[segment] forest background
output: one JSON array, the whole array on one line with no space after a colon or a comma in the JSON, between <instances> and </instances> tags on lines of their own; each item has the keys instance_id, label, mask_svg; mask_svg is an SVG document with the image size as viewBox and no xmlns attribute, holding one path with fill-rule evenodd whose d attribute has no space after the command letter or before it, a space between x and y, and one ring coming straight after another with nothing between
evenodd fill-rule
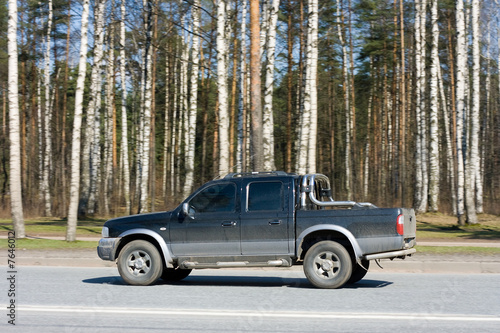
<instances>
[{"instance_id":1,"label":"forest background","mask_svg":"<svg viewBox=\"0 0 500 333\"><path fill-rule=\"evenodd\" d=\"M0 98L2 102L0 142L0 216L12 216L17 236L22 237L23 216L68 216L68 240L73 240L77 216L114 216L173 208L198 185L229 172L276 170L303 173L321 172L331 177L334 199L370 201L377 205L414 207L418 212L439 211L456 215L459 223L477 223L477 213L499 214L500 176L500 92L499 71L500 3L496 0L377 0L216 0L171 1L67 0L0 0Z\"/></svg>"}]
</instances>

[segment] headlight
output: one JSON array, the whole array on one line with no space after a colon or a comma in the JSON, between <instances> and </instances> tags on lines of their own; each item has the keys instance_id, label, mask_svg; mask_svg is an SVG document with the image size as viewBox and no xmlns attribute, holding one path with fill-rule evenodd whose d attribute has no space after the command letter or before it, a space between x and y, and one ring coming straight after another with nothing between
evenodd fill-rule
<instances>
[{"instance_id":1,"label":"headlight","mask_svg":"<svg viewBox=\"0 0 500 333\"><path fill-rule=\"evenodd\" d=\"M109 228L107 227L103 227L102 229L102 233L101 233L103 238L108 238L109 236Z\"/></svg>"}]
</instances>

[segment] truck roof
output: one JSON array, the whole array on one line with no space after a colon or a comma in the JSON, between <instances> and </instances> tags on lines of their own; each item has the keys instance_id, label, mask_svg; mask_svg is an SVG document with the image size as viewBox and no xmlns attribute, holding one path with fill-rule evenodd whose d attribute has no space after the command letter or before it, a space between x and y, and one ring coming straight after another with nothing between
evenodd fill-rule
<instances>
[{"instance_id":1,"label":"truck roof","mask_svg":"<svg viewBox=\"0 0 500 333\"><path fill-rule=\"evenodd\" d=\"M250 172L234 173L230 173L223 178L225 179L250 177L249 178L265 177L269 177L276 176L276 177L291 176L295 177L299 175L292 173L288 173L284 171L267 171L263 172Z\"/></svg>"}]
</instances>

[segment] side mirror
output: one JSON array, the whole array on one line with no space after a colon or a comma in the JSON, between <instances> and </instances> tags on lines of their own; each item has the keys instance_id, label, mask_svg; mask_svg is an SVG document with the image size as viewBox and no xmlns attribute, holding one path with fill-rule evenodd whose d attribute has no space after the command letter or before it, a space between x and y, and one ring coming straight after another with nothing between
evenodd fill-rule
<instances>
[{"instance_id":1,"label":"side mirror","mask_svg":"<svg viewBox=\"0 0 500 333\"><path fill-rule=\"evenodd\" d=\"M186 216L190 218L190 219L194 219L195 212L193 208L189 206L189 203L183 203L182 207L182 211L185 217Z\"/></svg>"}]
</instances>

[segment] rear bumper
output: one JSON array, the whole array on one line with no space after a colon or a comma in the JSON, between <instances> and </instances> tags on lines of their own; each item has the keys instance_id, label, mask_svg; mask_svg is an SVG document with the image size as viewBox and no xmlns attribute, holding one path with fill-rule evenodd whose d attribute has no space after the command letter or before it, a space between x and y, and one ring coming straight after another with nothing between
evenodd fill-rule
<instances>
[{"instance_id":1,"label":"rear bumper","mask_svg":"<svg viewBox=\"0 0 500 333\"><path fill-rule=\"evenodd\" d=\"M121 239L122 238L102 238L99 242L97 249L98 256L103 260L105 260L114 261L115 259L116 250Z\"/></svg>"},{"instance_id":2,"label":"rear bumper","mask_svg":"<svg viewBox=\"0 0 500 333\"><path fill-rule=\"evenodd\" d=\"M407 256L408 256L416 252L416 249L412 248L410 249L402 250L387 252L373 254L365 255L364 254L363 259L369 260L380 259L390 259L399 258L403 259Z\"/></svg>"}]
</instances>

